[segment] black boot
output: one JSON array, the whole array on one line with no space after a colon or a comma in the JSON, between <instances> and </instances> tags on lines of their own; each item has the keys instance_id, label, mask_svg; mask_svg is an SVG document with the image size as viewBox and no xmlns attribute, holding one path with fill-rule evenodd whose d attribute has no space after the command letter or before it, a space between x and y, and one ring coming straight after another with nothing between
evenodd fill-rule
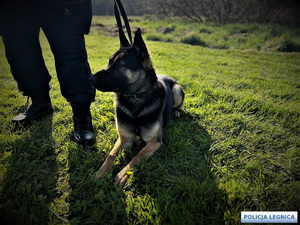
<instances>
[{"instance_id":1,"label":"black boot","mask_svg":"<svg viewBox=\"0 0 300 225\"><path fill-rule=\"evenodd\" d=\"M45 94L41 94L30 96L32 103L25 112L13 118L12 122L16 123L18 125L27 126L31 125L33 121L37 121L48 115L52 114L53 110L50 98L49 93Z\"/></svg>"},{"instance_id":2,"label":"black boot","mask_svg":"<svg viewBox=\"0 0 300 225\"><path fill-rule=\"evenodd\" d=\"M90 102L77 102L79 103L72 102L71 104L73 112L74 131L74 135L75 141L81 144L85 145L89 145L89 146L94 144L96 140L96 138L92 124L92 119L90 109Z\"/></svg>"}]
</instances>

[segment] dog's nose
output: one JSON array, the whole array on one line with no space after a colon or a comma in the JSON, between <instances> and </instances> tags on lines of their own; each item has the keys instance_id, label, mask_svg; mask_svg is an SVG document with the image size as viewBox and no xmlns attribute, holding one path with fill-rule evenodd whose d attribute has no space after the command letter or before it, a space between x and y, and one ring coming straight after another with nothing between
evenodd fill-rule
<instances>
[{"instance_id":1,"label":"dog's nose","mask_svg":"<svg viewBox=\"0 0 300 225\"><path fill-rule=\"evenodd\" d=\"M96 83L96 76L94 75L89 78L89 79L91 83L92 84Z\"/></svg>"}]
</instances>

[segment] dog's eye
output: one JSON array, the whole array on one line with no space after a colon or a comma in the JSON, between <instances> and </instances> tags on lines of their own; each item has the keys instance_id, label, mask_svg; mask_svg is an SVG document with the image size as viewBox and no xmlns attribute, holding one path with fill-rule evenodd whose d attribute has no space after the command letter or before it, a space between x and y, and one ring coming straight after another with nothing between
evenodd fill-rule
<instances>
[{"instance_id":1,"label":"dog's eye","mask_svg":"<svg viewBox=\"0 0 300 225\"><path fill-rule=\"evenodd\" d=\"M125 64L121 61L117 61L116 63L116 67L123 67L124 65Z\"/></svg>"}]
</instances>

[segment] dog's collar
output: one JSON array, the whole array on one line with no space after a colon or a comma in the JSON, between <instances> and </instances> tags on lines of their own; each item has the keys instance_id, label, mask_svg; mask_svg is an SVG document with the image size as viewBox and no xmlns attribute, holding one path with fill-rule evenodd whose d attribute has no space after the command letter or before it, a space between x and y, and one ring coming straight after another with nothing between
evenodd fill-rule
<instances>
[{"instance_id":1,"label":"dog's collar","mask_svg":"<svg viewBox=\"0 0 300 225\"><path fill-rule=\"evenodd\" d=\"M140 101L139 100L147 98L150 94L151 95L152 92L154 91L153 88L150 87L149 89L144 92L139 93L132 95L127 95L123 94L125 97L130 98L130 97L135 99L136 101Z\"/></svg>"}]
</instances>

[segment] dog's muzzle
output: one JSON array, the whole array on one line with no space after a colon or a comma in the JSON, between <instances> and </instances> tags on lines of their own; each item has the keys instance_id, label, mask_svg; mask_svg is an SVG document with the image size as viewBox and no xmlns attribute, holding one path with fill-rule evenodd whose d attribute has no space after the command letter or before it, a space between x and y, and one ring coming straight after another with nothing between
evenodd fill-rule
<instances>
[{"instance_id":1,"label":"dog's muzzle","mask_svg":"<svg viewBox=\"0 0 300 225\"><path fill-rule=\"evenodd\" d=\"M111 82L111 78L110 76L106 76L108 75L105 70L101 70L89 78L91 85L98 90L106 92L107 91L112 91L111 89L110 80Z\"/></svg>"},{"instance_id":2,"label":"dog's muzzle","mask_svg":"<svg viewBox=\"0 0 300 225\"><path fill-rule=\"evenodd\" d=\"M103 73L104 75L105 70L102 70L96 73L92 76L89 78L91 85L95 87L96 89L98 85L99 87L99 78L103 78Z\"/></svg>"},{"instance_id":3,"label":"dog's muzzle","mask_svg":"<svg viewBox=\"0 0 300 225\"><path fill-rule=\"evenodd\" d=\"M91 84L94 85L96 83L97 79L95 75L91 76L89 79Z\"/></svg>"}]
</instances>

